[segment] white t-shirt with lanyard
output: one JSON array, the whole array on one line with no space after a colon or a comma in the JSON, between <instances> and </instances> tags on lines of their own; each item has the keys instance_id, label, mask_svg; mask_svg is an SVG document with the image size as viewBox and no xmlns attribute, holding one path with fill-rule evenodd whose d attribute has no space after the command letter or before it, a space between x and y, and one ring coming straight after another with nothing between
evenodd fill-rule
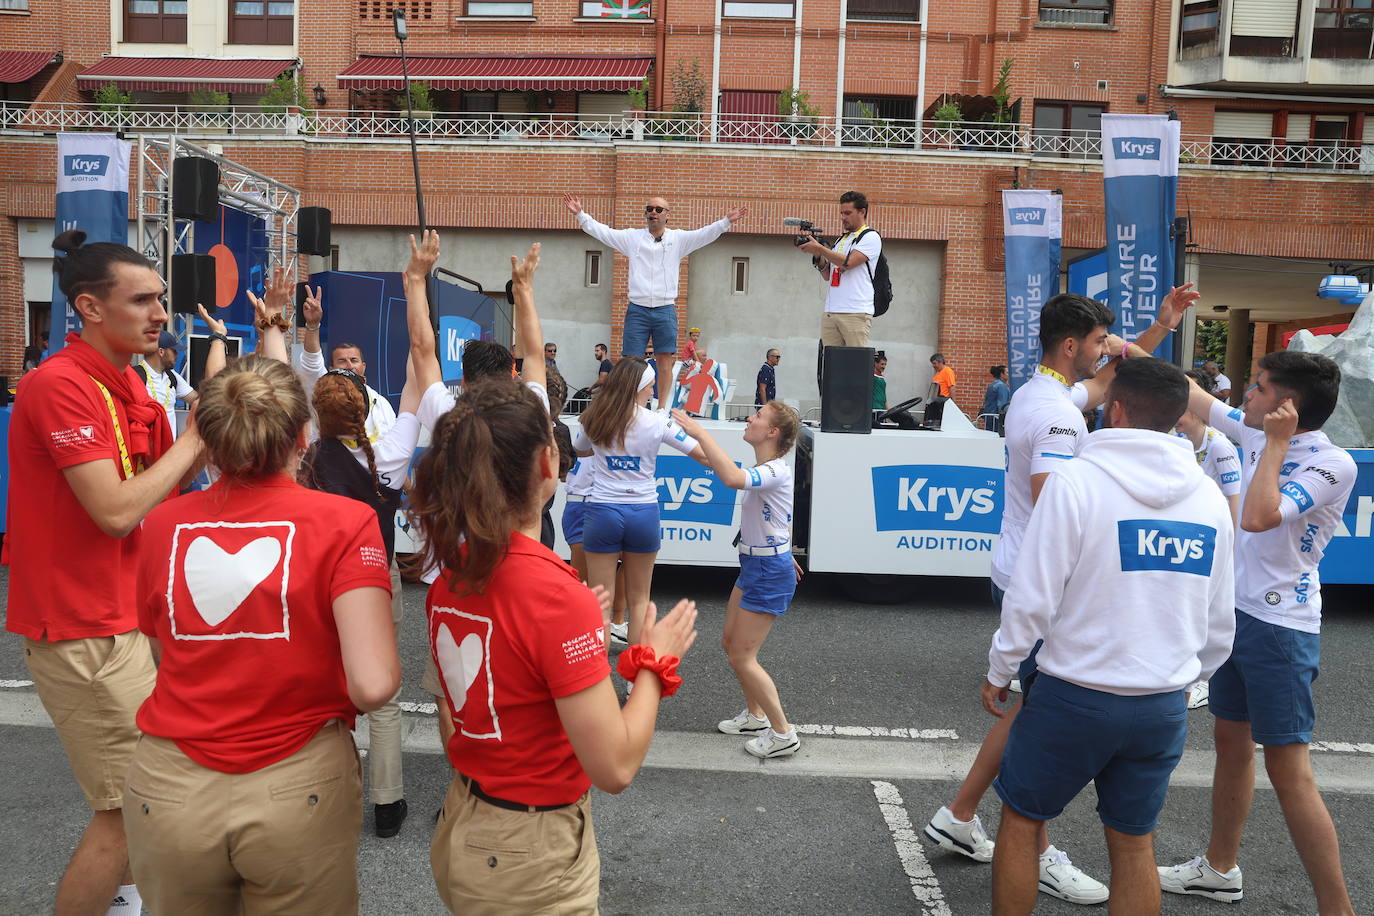
<instances>
[{"instance_id":1,"label":"white t-shirt with lanyard","mask_svg":"<svg viewBox=\"0 0 1374 916\"><path fill-rule=\"evenodd\" d=\"M146 363L141 366L149 396L165 409L174 439L177 434L177 423L175 411L175 402L193 394L195 390L175 370L169 369L164 372L155 372Z\"/></svg>"},{"instance_id":2,"label":"white t-shirt with lanyard","mask_svg":"<svg viewBox=\"0 0 1374 916\"><path fill-rule=\"evenodd\" d=\"M588 502L631 505L657 503L656 461L660 445L666 445L684 454L690 454L697 446L698 442L661 414L636 406L636 413L625 432L623 442L608 448L592 443L583 428L579 430L573 447L580 452L591 449L596 467L593 484L588 497Z\"/></svg>"},{"instance_id":3,"label":"white t-shirt with lanyard","mask_svg":"<svg viewBox=\"0 0 1374 916\"><path fill-rule=\"evenodd\" d=\"M865 314L872 315L874 311L874 289L870 271L874 269L882 249L882 239L876 231L866 231L870 228L866 225L851 233L847 233L836 242L833 250L841 254L859 251L867 256L869 262L859 265L852 265L844 270L837 270L832 265L825 309L827 313Z\"/></svg>"},{"instance_id":4,"label":"white t-shirt with lanyard","mask_svg":"<svg viewBox=\"0 0 1374 916\"><path fill-rule=\"evenodd\" d=\"M741 504L739 553L751 555L775 555L788 552L793 504L793 474L783 458L779 457L757 466L744 469L745 479Z\"/></svg>"}]
</instances>

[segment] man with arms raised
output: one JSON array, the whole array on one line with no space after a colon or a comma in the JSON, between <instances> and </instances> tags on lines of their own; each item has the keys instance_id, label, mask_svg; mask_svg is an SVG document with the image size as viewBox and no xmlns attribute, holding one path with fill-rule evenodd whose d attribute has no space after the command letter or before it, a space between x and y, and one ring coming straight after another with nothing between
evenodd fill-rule
<instances>
[{"instance_id":1,"label":"man with arms raised","mask_svg":"<svg viewBox=\"0 0 1374 916\"><path fill-rule=\"evenodd\" d=\"M645 228L614 230L586 214L577 196L564 194L565 207L576 216L580 228L592 237L625 255L629 262L628 287L629 298L622 336L622 356L643 356L646 343L651 340L657 352L676 354L678 329L675 303L678 291L679 263L694 251L711 243L747 215L748 207L732 207L722 219L695 230L669 229L669 204L661 197L650 197L644 208ZM663 359L657 369L657 389L666 401L671 391L672 359Z\"/></svg>"},{"instance_id":2,"label":"man with arms raised","mask_svg":"<svg viewBox=\"0 0 1374 916\"><path fill-rule=\"evenodd\" d=\"M26 659L38 694L51 718L93 815L57 889L56 914L138 913L140 904L129 873L122 814L125 778L138 736L134 714L153 689L156 673L148 639L138 630L136 583L140 525L144 516L196 470L203 445L192 424L174 444L165 409L152 399L130 364L132 356L154 354L169 317L161 301L166 287L150 261L129 247L111 243L83 244L86 233L76 230L62 233L52 244L67 255L54 262L59 284L81 321L81 333L69 335L65 346L22 379L8 436L11 486L5 560L10 567L6 629L24 637ZM212 349L225 346L222 334L211 341Z\"/></svg>"},{"instance_id":3,"label":"man with arms raised","mask_svg":"<svg viewBox=\"0 0 1374 916\"><path fill-rule=\"evenodd\" d=\"M1263 745L1266 771L1315 894L1320 914L1353 914L1343 874L1336 829L1316 785L1310 761L1310 744L1315 718L1312 684L1319 672L1321 596L1318 568L1325 548L1339 524L1357 473L1350 453L1334 445L1321 430L1336 404L1342 374L1332 359L1313 353L1279 350L1260 359L1258 379L1240 408L1233 409L1193 385L1189 408L1242 445L1242 502L1236 546L1236 632L1232 655L1211 679L1209 703L1216 724L1211 834L1206 854L1159 871L1163 890L1229 902L1242 899L1242 875L1238 860L1243 830L1254 797L1254 745Z\"/></svg>"}]
</instances>

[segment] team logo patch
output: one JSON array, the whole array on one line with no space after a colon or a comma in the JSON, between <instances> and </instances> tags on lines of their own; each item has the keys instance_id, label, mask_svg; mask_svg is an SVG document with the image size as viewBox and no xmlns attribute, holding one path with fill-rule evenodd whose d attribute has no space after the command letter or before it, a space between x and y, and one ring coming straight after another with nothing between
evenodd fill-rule
<instances>
[{"instance_id":1,"label":"team logo patch","mask_svg":"<svg viewBox=\"0 0 1374 916\"><path fill-rule=\"evenodd\" d=\"M1265 594L1264 598L1265 602L1271 606L1277 606L1281 601L1281 597L1279 593L1275 591L1270 591Z\"/></svg>"},{"instance_id":2,"label":"team logo patch","mask_svg":"<svg viewBox=\"0 0 1374 916\"><path fill-rule=\"evenodd\" d=\"M639 471L641 460L640 456L624 456L606 455L605 459L608 470L613 471Z\"/></svg>"},{"instance_id":3,"label":"team logo patch","mask_svg":"<svg viewBox=\"0 0 1374 916\"><path fill-rule=\"evenodd\" d=\"M1295 481L1288 481L1279 488L1280 493L1293 500L1297 505L1300 513L1309 510L1314 504L1314 500L1305 488Z\"/></svg>"},{"instance_id":4,"label":"team logo patch","mask_svg":"<svg viewBox=\"0 0 1374 916\"><path fill-rule=\"evenodd\" d=\"M287 595L289 584L289 562L295 531L294 523L284 521L253 523L210 522L178 525L174 532L167 595L172 638L180 640L290 639L290 622Z\"/></svg>"},{"instance_id":5,"label":"team logo patch","mask_svg":"<svg viewBox=\"0 0 1374 916\"><path fill-rule=\"evenodd\" d=\"M1216 528L1183 521L1143 519L1128 519L1117 522L1121 569L1125 571L1161 571L1180 572L1204 576L1210 575L1213 563Z\"/></svg>"},{"instance_id":6,"label":"team logo patch","mask_svg":"<svg viewBox=\"0 0 1374 916\"><path fill-rule=\"evenodd\" d=\"M476 739L501 739L500 723L494 704L494 686L489 657L490 640L493 627L491 619L447 607L433 607L431 617L431 639L436 663L445 692L454 714L454 723L463 735Z\"/></svg>"}]
</instances>

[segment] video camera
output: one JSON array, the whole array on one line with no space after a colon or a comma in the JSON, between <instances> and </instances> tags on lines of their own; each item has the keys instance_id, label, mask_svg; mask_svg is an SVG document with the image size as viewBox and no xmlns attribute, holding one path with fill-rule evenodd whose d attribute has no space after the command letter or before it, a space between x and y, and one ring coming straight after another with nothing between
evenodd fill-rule
<instances>
[{"instance_id":1,"label":"video camera","mask_svg":"<svg viewBox=\"0 0 1374 916\"><path fill-rule=\"evenodd\" d=\"M826 244L816 233L815 224L811 221L794 217L787 217L783 219L783 225L791 227L797 227L798 233L794 238L794 245L799 247L813 240Z\"/></svg>"}]
</instances>

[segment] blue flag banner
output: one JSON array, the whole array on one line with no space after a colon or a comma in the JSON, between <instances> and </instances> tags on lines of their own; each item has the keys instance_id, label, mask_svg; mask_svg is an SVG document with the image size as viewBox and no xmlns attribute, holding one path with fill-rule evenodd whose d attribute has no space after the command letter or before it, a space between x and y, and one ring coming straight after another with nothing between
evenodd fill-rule
<instances>
[{"instance_id":1,"label":"blue flag banner","mask_svg":"<svg viewBox=\"0 0 1374 916\"><path fill-rule=\"evenodd\" d=\"M1013 390L1030 378L1040 360L1039 323L1041 306L1050 298L1058 293L1062 230L1062 197L1051 192L1035 190L1004 190L1003 194L1006 318L1008 341L1008 382Z\"/></svg>"},{"instance_id":2,"label":"blue flag banner","mask_svg":"<svg viewBox=\"0 0 1374 916\"><path fill-rule=\"evenodd\" d=\"M1154 322L1174 280L1174 248L1171 233L1176 211L1180 140L1179 123L1160 115L1103 114L1101 123L1108 266L1108 305L1118 317L1111 330L1130 342ZM1155 353L1167 359L1168 339Z\"/></svg>"},{"instance_id":3,"label":"blue flag banner","mask_svg":"<svg viewBox=\"0 0 1374 916\"><path fill-rule=\"evenodd\" d=\"M87 233L87 242L110 242L128 244L128 205L131 144L111 134L58 133L58 144L55 234L75 228ZM49 353L55 352L63 347L67 332L79 330L79 321L58 286L54 275L49 343Z\"/></svg>"}]
</instances>

